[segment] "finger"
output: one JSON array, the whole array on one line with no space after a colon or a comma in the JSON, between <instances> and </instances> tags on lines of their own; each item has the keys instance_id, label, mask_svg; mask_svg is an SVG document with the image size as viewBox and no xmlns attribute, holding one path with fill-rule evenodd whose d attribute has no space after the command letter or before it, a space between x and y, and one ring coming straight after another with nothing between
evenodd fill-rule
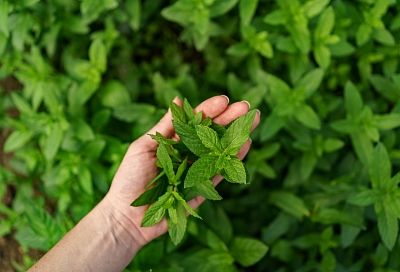
<instances>
[{"instance_id":1,"label":"finger","mask_svg":"<svg viewBox=\"0 0 400 272\"><path fill-rule=\"evenodd\" d=\"M195 112L203 112L203 114L207 117L213 118L219 115L225 111L228 107L229 102L229 98L227 96L223 95L218 95L220 96L215 96L208 99L204 101L195 108Z\"/></svg>"},{"instance_id":2,"label":"finger","mask_svg":"<svg viewBox=\"0 0 400 272\"><path fill-rule=\"evenodd\" d=\"M247 140L245 144L242 146L237 155L237 157L241 160L243 160L245 156L246 156L250 149L252 141L251 140L250 138L249 140Z\"/></svg>"},{"instance_id":3,"label":"finger","mask_svg":"<svg viewBox=\"0 0 400 272\"><path fill-rule=\"evenodd\" d=\"M240 101L242 102L237 102L232 104L228 106L226 110L212 120L219 125L227 125L239 117L246 114L249 110L250 106L248 102L246 101Z\"/></svg>"}]
</instances>

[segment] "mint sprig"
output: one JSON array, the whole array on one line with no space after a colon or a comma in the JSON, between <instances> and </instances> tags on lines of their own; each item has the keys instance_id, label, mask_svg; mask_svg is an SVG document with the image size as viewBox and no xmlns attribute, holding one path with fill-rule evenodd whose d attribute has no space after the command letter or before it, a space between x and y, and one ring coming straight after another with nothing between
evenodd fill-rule
<instances>
[{"instance_id":1,"label":"mint sprig","mask_svg":"<svg viewBox=\"0 0 400 272\"><path fill-rule=\"evenodd\" d=\"M142 221L142 226L147 227L157 224L165 217L168 222L168 231L173 243L178 244L184 237L187 222L186 215L189 214L196 217L202 219L186 202L191 198L200 195L210 200L218 200L222 199L212 183L212 178L217 175L222 175L228 182L246 184L246 173L244 165L237 157L237 153L249 138L253 121L255 117L255 110L251 111L237 119L226 127L215 124L210 118L204 118L201 112L196 113L188 101L184 99L182 108L172 102L170 106L173 118L173 124L180 141L176 141L166 138L158 132L151 137L159 144L156 152L157 160L157 165L160 170L160 174L150 182L145 192L133 202L134 206L150 204Z\"/></svg>"}]
</instances>

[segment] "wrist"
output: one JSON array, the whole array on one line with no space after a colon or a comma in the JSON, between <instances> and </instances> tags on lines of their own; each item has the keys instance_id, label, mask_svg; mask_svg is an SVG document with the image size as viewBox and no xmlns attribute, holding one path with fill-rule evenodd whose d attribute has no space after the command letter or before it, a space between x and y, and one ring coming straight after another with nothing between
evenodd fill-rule
<instances>
[{"instance_id":1,"label":"wrist","mask_svg":"<svg viewBox=\"0 0 400 272\"><path fill-rule=\"evenodd\" d=\"M106 195L102 201L98 205L94 210L98 209L99 216L106 226L106 231L115 242L119 245L123 246L130 252L134 255L148 242L142 235L139 229L139 226L136 225L133 219L136 216L133 207L118 204L110 195Z\"/></svg>"}]
</instances>

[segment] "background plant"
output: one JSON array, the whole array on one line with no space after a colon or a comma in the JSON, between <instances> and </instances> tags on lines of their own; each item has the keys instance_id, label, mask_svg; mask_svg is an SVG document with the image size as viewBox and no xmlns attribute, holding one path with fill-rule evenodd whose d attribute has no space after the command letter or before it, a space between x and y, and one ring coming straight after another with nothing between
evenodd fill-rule
<instances>
[{"instance_id":1,"label":"background plant","mask_svg":"<svg viewBox=\"0 0 400 272\"><path fill-rule=\"evenodd\" d=\"M400 156L398 131L400 108L399 42L400 38L400 2L396 0L180 0L176 1L106 0L95 1L39 0L2 1L0 5L0 125L2 129L2 165L0 169L0 234L8 239L16 239L25 253L15 266L22 271L35 260L32 249L47 250L105 194L115 171L129 143L144 132L156 122L176 95L186 97L194 104L204 98L224 92L234 100L245 99L262 110L262 123L253 135L253 147L246 164L251 183L247 185L228 186L221 184L217 190L225 200L203 205L198 212L204 222L188 220L188 234L177 248L164 237L148 245L129 266L128 271L186 271L246 271L396 271L400 269L398 226L399 208L398 180L397 175ZM271 248L266 256L254 263L266 249L255 240L260 240Z\"/></svg>"}]
</instances>

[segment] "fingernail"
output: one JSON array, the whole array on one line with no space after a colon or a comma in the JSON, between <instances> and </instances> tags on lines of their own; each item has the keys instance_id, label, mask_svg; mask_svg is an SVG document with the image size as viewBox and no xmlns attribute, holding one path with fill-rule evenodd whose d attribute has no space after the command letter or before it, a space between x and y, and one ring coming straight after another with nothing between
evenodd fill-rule
<instances>
[{"instance_id":1,"label":"fingernail","mask_svg":"<svg viewBox=\"0 0 400 272\"><path fill-rule=\"evenodd\" d=\"M256 114L257 112L258 116L261 116L261 114L260 110L256 109Z\"/></svg>"},{"instance_id":2,"label":"fingernail","mask_svg":"<svg viewBox=\"0 0 400 272\"><path fill-rule=\"evenodd\" d=\"M230 100L229 97L225 95L221 95L221 97L224 97L227 101L228 105Z\"/></svg>"},{"instance_id":3,"label":"fingernail","mask_svg":"<svg viewBox=\"0 0 400 272\"><path fill-rule=\"evenodd\" d=\"M242 101L240 101L246 103L248 105L248 109L252 108L251 107L250 103L248 101L244 100Z\"/></svg>"},{"instance_id":4,"label":"fingernail","mask_svg":"<svg viewBox=\"0 0 400 272\"><path fill-rule=\"evenodd\" d=\"M252 139L250 137L249 139L250 145L252 143Z\"/></svg>"}]
</instances>

